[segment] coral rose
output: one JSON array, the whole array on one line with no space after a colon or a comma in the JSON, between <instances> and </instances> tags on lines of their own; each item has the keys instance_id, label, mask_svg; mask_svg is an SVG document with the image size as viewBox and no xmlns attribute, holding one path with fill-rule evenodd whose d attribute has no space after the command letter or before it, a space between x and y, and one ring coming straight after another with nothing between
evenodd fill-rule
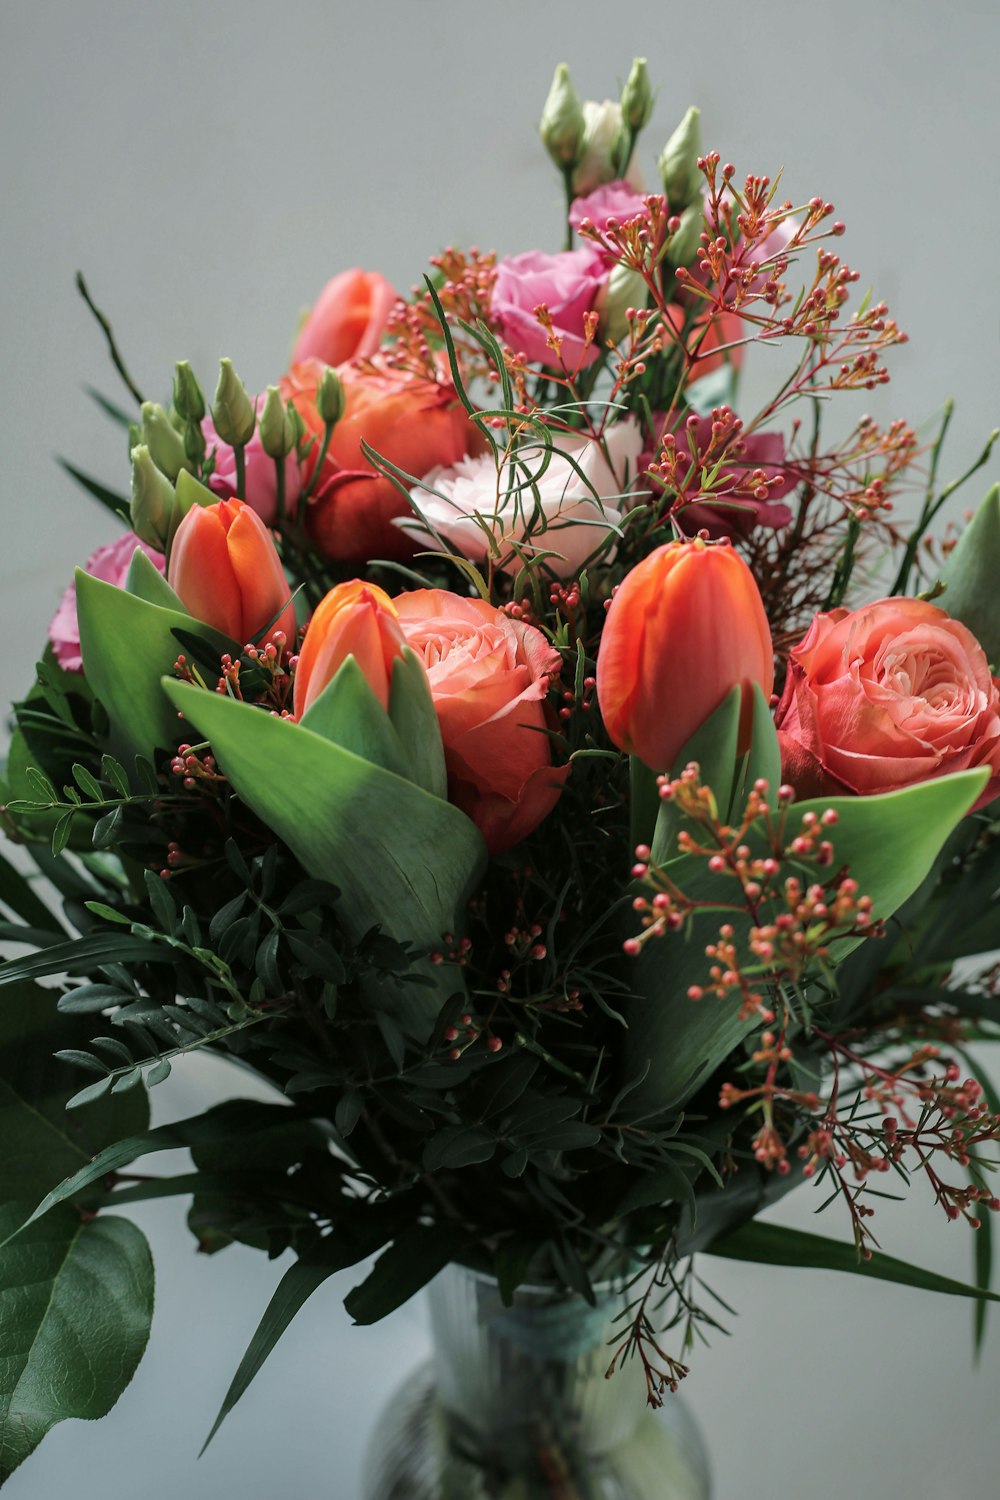
<instances>
[{"instance_id":1,"label":"coral rose","mask_svg":"<svg viewBox=\"0 0 1000 1500\"><path fill-rule=\"evenodd\" d=\"M443 739L451 800L475 821L493 854L509 849L531 833L556 804L571 767L552 765L546 705L550 677L559 671L561 659L539 630L504 614L486 601L466 598L441 590L419 590L399 595L394 602L405 639L426 667Z\"/></svg>"},{"instance_id":2,"label":"coral rose","mask_svg":"<svg viewBox=\"0 0 1000 1500\"><path fill-rule=\"evenodd\" d=\"M419 545L392 523L395 518L411 514L407 502L392 480L374 470L362 451L362 441L404 472L420 477L438 465L451 465L477 446L479 435L449 383L422 378L375 361L341 365L338 370L345 398L345 412L335 428L317 486L306 515L307 531L319 551L329 558L352 562L412 556ZM284 399L293 401L306 427L321 444L324 427L316 407L317 391L325 366L312 358L293 366L279 384Z\"/></svg>"},{"instance_id":3,"label":"coral rose","mask_svg":"<svg viewBox=\"0 0 1000 1500\"><path fill-rule=\"evenodd\" d=\"M791 653L786 683L776 716L785 778L806 796L851 792L864 795L899 789L930 778L974 767L989 766L993 776L975 806L982 806L1000 793L1000 682L991 676L984 651L969 629L930 602L892 596L855 611L840 609L816 615L803 641Z\"/></svg>"},{"instance_id":4,"label":"coral rose","mask_svg":"<svg viewBox=\"0 0 1000 1500\"><path fill-rule=\"evenodd\" d=\"M314 357L329 365L338 365L353 359L367 358L377 351L391 310L399 296L389 282L378 273L356 268L341 272L327 283L314 304L297 337L292 356L292 364Z\"/></svg>"}]
</instances>

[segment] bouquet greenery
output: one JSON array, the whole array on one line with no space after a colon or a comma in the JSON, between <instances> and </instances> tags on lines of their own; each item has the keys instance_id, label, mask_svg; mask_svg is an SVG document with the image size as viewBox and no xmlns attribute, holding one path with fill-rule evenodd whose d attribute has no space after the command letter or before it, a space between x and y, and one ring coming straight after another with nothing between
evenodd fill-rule
<instances>
[{"instance_id":1,"label":"bouquet greenery","mask_svg":"<svg viewBox=\"0 0 1000 1500\"><path fill-rule=\"evenodd\" d=\"M652 1404L677 1385L692 1338L713 1321L693 1261L704 1254L836 1268L989 1299L991 1150L1000 1135L1000 1107L964 1047L997 1031L1000 744L1000 492L995 486L961 535L930 531L955 484L938 483L942 439L864 417L828 438L827 409L888 380L884 359L905 336L871 295L849 305L857 275L830 247L844 229L822 197L797 206L702 148L692 108L661 151L657 191L640 190L635 146L653 107L644 62L636 62L618 102L582 104L558 68L540 131L566 187L565 249L506 258L448 247L409 299L369 271L335 276L299 330L289 370L256 399L223 359L213 402L181 361L168 405L145 401L98 313L135 410L99 398L131 452L131 498L67 466L128 531L78 570L14 723L4 782L0 987L0 1481L62 1417L103 1415L135 1371L150 1329L153 1267L128 1204L177 1194L202 1251L244 1242L288 1261L219 1415L241 1395L292 1316L332 1272L368 1262L346 1304L357 1323L379 1320L454 1261L494 1275L505 1301L526 1281L590 1300L602 1278L646 1267L608 1364L641 1360ZM946 1214L978 1229L975 1286L958 1285L882 1253L870 1217L889 1176L924 1180ZM194 1051L232 1059L234 1098L182 1123L150 1128L146 1094ZM846 1214L850 1241L755 1223L758 1212L806 1177ZM736 415L741 364L757 344L775 345L781 376L761 409ZM193 1160L179 1176L136 1175L135 1162L181 1146ZM272 1086L270 1103L240 1099L239 1068Z\"/></svg>"}]
</instances>

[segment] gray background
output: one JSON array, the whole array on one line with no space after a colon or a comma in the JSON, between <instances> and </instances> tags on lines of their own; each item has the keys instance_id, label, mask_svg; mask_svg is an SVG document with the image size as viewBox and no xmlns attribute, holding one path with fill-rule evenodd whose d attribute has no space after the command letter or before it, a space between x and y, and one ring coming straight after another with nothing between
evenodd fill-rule
<instances>
[{"instance_id":1,"label":"gray background","mask_svg":"<svg viewBox=\"0 0 1000 1500\"><path fill-rule=\"evenodd\" d=\"M849 231L838 247L889 302L913 341L893 359L894 382L857 407L922 423L949 393L959 400L945 473L965 467L998 417L997 98L1000 15L994 1L733 5L504 0L493 7L434 0L385 3L112 3L108 0L3 0L0 4L0 312L1 700L19 692L72 565L110 534L107 518L54 467L55 451L125 489L128 465L121 441L81 394L84 381L119 396L97 332L72 288L78 266L112 318L139 385L163 398L174 359L188 356L207 381L219 354L229 354L252 389L281 373L298 311L334 272L353 263L376 267L405 289L443 240L514 250L555 245L560 194L533 132L554 63L566 59L584 96L613 95L634 53L646 54L661 94L646 148L651 182L654 154L688 102L701 104L706 138L744 172L785 166L788 195L832 197ZM686 1393L714 1452L718 1500L819 1500L844 1490L859 1500L965 1500L996 1492L1000 1317L979 1370L972 1369L969 1304L841 1277L705 1261L708 1280L739 1312L730 1337L697 1354ZM136 1379L107 1422L63 1424L8 1486L11 1500L219 1497L357 1500L360 1453L384 1397L427 1347L421 1306L415 1303L375 1330L351 1330L339 1302L355 1274L328 1284L298 1320L200 1463L195 1454L280 1269L247 1250L198 1261L175 1204L135 1211L152 1238L160 1278L151 1350ZM964 1278L971 1272L971 1234L944 1221L921 1192L903 1209L887 1205L882 1222L885 1249ZM221 1064L193 1062L157 1094L160 1117L185 1114L247 1086ZM781 1219L840 1235L834 1211L815 1224L816 1195L804 1188L780 1210Z\"/></svg>"}]
</instances>

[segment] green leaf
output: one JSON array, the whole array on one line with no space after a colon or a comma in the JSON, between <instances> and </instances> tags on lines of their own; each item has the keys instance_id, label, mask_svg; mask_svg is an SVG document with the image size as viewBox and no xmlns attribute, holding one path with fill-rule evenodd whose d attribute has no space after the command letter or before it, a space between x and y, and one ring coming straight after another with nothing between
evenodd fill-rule
<instances>
[{"instance_id":1,"label":"green leaf","mask_svg":"<svg viewBox=\"0 0 1000 1500\"><path fill-rule=\"evenodd\" d=\"M996 484L989 491L942 567L941 582L945 584L945 591L939 602L950 615L963 623L980 641L995 673L1000 671L1000 600L997 589L997 580L1000 575L1000 484Z\"/></svg>"},{"instance_id":2,"label":"green leaf","mask_svg":"<svg viewBox=\"0 0 1000 1500\"><path fill-rule=\"evenodd\" d=\"M34 891L27 877L0 855L0 902L30 926L43 930L60 931L60 925L57 918Z\"/></svg>"},{"instance_id":3,"label":"green leaf","mask_svg":"<svg viewBox=\"0 0 1000 1500\"><path fill-rule=\"evenodd\" d=\"M465 1237L453 1226L447 1224L425 1225L417 1223L403 1230L379 1257L368 1277L347 1295L343 1305L358 1325L367 1325L377 1322L415 1295L456 1257L466 1242Z\"/></svg>"},{"instance_id":4,"label":"green leaf","mask_svg":"<svg viewBox=\"0 0 1000 1500\"><path fill-rule=\"evenodd\" d=\"M109 964L122 962L132 964L143 961L171 962L171 953L166 944L120 931L96 933L47 947L43 950L0 963L0 986L27 979L31 980L53 974L88 974Z\"/></svg>"},{"instance_id":5,"label":"green leaf","mask_svg":"<svg viewBox=\"0 0 1000 1500\"><path fill-rule=\"evenodd\" d=\"M286 1106L234 1100L219 1105L201 1115L118 1139L47 1193L26 1222L31 1224L58 1204L75 1199L90 1185L130 1164L143 1156L165 1150L213 1146L238 1154L251 1133L299 1118L297 1112ZM117 1108L127 1107L124 1102L144 1095L125 1094L115 1101Z\"/></svg>"},{"instance_id":6,"label":"green leaf","mask_svg":"<svg viewBox=\"0 0 1000 1500\"><path fill-rule=\"evenodd\" d=\"M406 752L387 714L375 696L356 659L349 655L341 666L302 716L301 723L304 728L347 751L402 778L408 775Z\"/></svg>"},{"instance_id":7,"label":"green leaf","mask_svg":"<svg viewBox=\"0 0 1000 1500\"><path fill-rule=\"evenodd\" d=\"M459 1124L445 1126L435 1132L428 1142L423 1153L423 1167L430 1172L445 1169L457 1169L489 1160L495 1152L498 1141L492 1132L473 1125Z\"/></svg>"},{"instance_id":8,"label":"green leaf","mask_svg":"<svg viewBox=\"0 0 1000 1500\"><path fill-rule=\"evenodd\" d=\"M430 691L426 671L416 654L408 646L394 664L390 681L389 717L397 733L404 752L408 777L432 796L442 800L447 799L447 776L439 721Z\"/></svg>"},{"instance_id":9,"label":"green leaf","mask_svg":"<svg viewBox=\"0 0 1000 1500\"><path fill-rule=\"evenodd\" d=\"M140 1230L127 1219L103 1216L85 1223L73 1209L65 1208L42 1225L32 1225L13 1241L9 1240L22 1212L15 1203L0 1207L0 1323L4 1332L4 1354L0 1362L0 1486L55 1424L69 1417L94 1419L107 1415L133 1376L148 1340L153 1307L153 1268L148 1246Z\"/></svg>"},{"instance_id":10,"label":"green leaf","mask_svg":"<svg viewBox=\"0 0 1000 1500\"><path fill-rule=\"evenodd\" d=\"M762 779L768 783L770 805L776 805L776 796L782 780L780 747L769 703L759 684L755 682L752 687L754 700L751 743L742 772L738 777L731 804L730 810L735 816L745 808L748 796L756 780Z\"/></svg>"},{"instance_id":11,"label":"green leaf","mask_svg":"<svg viewBox=\"0 0 1000 1500\"><path fill-rule=\"evenodd\" d=\"M176 713L161 688L161 678L171 670L180 650L176 629L200 639L215 656L234 650L234 642L178 610L161 607L97 579L78 569L76 576L81 648L88 683L110 716L112 746L120 758L140 754L154 760L157 749L172 748L180 734Z\"/></svg>"},{"instance_id":12,"label":"green leaf","mask_svg":"<svg viewBox=\"0 0 1000 1500\"><path fill-rule=\"evenodd\" d=\"M164 576L141 547L137 544L130 563L124 587L128 593L151 604L187 615L183 602L167 582Z\"/></svg>"},{"instance_id":13,"label":"green leaf","mask_svg":"<svg viewBox=\"0 0 1000 1500\"><path fill-rule=\"evenodd\" d=\"M63 457L57 457L57 462L79 485L120 520L128 517L130 506L128 497L112 490L77 468Z\"/></svg>"},{"instance_id":14,"label":"green leaf","mask_svg":"<svg viewBox=\"0 0 1000 1500\"><path fill-rule=\"evenodd\" d=\"M148 1121L148 1104L142 1092L104 1101L68 1115L66 1100L77 1091L80 1078L73 1068L53 1058L56 1049L84 1048L92 1034L93 1022L85 1016L65 1016L56 1011L56 993L29 984L6 989L0 998L0 1188L0 1202L16 1199L36 1201L51 1187L90 1162L106 1143L145 1129Z\"/></svg>"},{"instance_id":15,"label":"green leaf","mask_svg":"<svg viewBox=\"0 0 1000 1500\"><path fill-rule=\"evenodd\" d=\"M992 1211L986 1210L979 1215L980 1225L974 1236L974 1265L977 1287L986 1291L990 1290L993 1274L994 1244ZM964 1049L956 1048L970 1072L981 1084L986 1105L991 1114L1000 1116L1000 1094L989 1076L976 1060ZM986 1301L979 1301L974 1311L974 1348L977 1359L981 1353L985 1335L988 1306ZM970 1163L969 1174L973 1182L982 1187L988 1185L985 1173L977 1163Z\"/></svg>"},{"instance_id":16,"label":"green leaf","mask_svg":"<svg viewBox=\"0 0 1000 1500\"><path fill-rule=\"evenodd\" d=\"M737 685L685 745L671 769L673 775L679 775L690 762L699 764L701 783L712 788L721 819L725 820L728 814L738 767L738 739L743 690ZM680 813L671 801L660 802L652 846L652 862L661 864L672 858L676 852L676 838L681 825Z\"/></svg>"},{"instance_id":17,"label":"green leaf","mask_svg":"<svg viewBox=\"0 0 1000 1500\"><path fill-rule=\"evenodd\" d=\"M869 1260L859 1259L854 1244L835 1241L794 1228L754 1221L704 1247L707 1253L724 1258L781 1266L793 1266L846 1272L935 1292L1000 1302L1000 1294L966 1284L910 1264L879 1252L874 1252Z\"/></svg>"},{"instance_id":18,"label":"green leaf","mask_svg":"<svg viewBox=\"0 0 1000 1500\"><path fill-rule=\"evenodd\" d=\"M707 973L706 943L716 937L723 916L711 910L694 917L689 932L674 933L645 944L629 976L637 998L622 1003L628 1026L624 1041L623 1072L636 1075L648 1063L648 1073L633 1095L633 1105L650 1113L676 1108L690 1098L756 1023L739 1017L740 998L689 1000L688 987L703 983ZM889 918L924 880L949 834L973 804L990 773L985 770L958 773L878 796L826 798L792 805L786 837L790 840L803 814L834 809L839 820L831 832L835 870L846 865L864 893L872 896L875 917ZM666 866L683 892L701 903L732 898L732 884L724 877L711 875L705 861L684 855ZM769 849L762 826L753 826L746 841L762 853ZM843 958L861 938L833 944L834 958ZM740 937L750 920L727 915Z\"/></svg>"},{"instance_id":19,"label":"green leaf","mask_svg":"<svg viewBox=\"0 0 1000 1500\"><path fill-rule=\"evenodd\" d=\"M390 937L429 951L438 947L445 932L460 932L467 901L485 862L485 848L476 826L455 807L295 723L187 684L167 681L163 686L172 701L210 742L221 769L240 796L290 848L308 872L341 888L337 915L351 941L359 942L377 925ZM456 972L426 962L418 972L433 983L420 986L379 978L379 994L418 1035L426 1035L446 996L463 985ZM273 777L274 765L282 766L282 777Z\"/></svg>"}]
</instances>

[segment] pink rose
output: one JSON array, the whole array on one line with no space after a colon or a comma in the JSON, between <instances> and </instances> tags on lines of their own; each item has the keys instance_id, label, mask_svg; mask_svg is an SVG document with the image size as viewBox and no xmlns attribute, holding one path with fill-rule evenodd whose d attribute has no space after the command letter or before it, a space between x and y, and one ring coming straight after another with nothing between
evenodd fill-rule
<instances>
[{"instance_id":1,"label":"pink rose","mask_svg":"<svg viewBox=\"0 0 1000 1500\"><path fill-rule=\"evenodd\" d=\"M598 356L599 348L594 344L587 345L584 330L584 315L598 309L598 300L607 285L608 270L601 250L591 244L580 249L550 254L532 250L499 262L490 309L508 345L529 361L558 366L558 358L546 342L547 334L534 312L541 304L548 308L555 334L562 340L561 362L570 369L591 364Z\"/></svg>"},{"instance_id":2,"label":"pink rose","mask_svg":"<svg viewBox=\"0 0 1000 1500\"><path fill-rule=\"evenodd\" d=\"M87 559L83 569L89 574L116 587L124 587L132 558L137 548L145 552L161 573L165 571L165 560L163 555L138 539L130 531L112 543L101 545ZM83 670L77 614L75 582L67 587L49 629L49 637L58 663L66 671L79 672Z\"/></svg>"},{"instance_id":3,"label":"pink rose","mask_svg":"<svg viewBox=\"0 0 1000 1500\"><path fill-rule=\"evenodd\" d=\"M585 196L574 198L569 211L569 223L578 234L582 222L588 218L599 232L605 233L609 219L617 220L619 224L640 216L648 220L649 215L643 196L624 181L618 180L597 188Z\"/></svg>"},{"instance_id":4,"label":"pink rose","mask_svg":"<svg viewBox=\"0 0 1000 1500\"><path fill-rule=\"evenodd\" d=\"M1000 793L1000 681L991 677L985 653L969 629L934 605L915 599L892 596L853 612L842 608L815 617L803 641L791 653L785 687L776 715L785 778L806 796L848 792L863 795L899 789L927 779L978 766L990 766L993 776L975 806L985 805Z\"/></svg>"},{"instance_id":5,"label":"pink rose","mask_svg":"<svg viewBox=\"0 0 1000 1500\"><path fill-rule=\"evenodd\" d=\"M378 273L355 268L343 272L331 279L320 294L298 335L290 362L294 364L315 357L331 367L350 360L367 358L377 352L391 310L398 300L398 294L388 281Z\"/></svg>"},{"instance_id":6,"label":"pink rose","mask_svg":"<svg viewBox=\"0 0 1000 1500\"><path fill-rule=\"evenodd\" d=\"M245 449L245 500L267 525L273 525L277 519L277 478L275 461L264 452L258 425ZM235 451L218 437L212 419L208 415L201 424L207 447L206 455L214 453L214 468L207 482L210 489L222 499L237 498ZM294 516L302 487L302 476L294 450L285 460L285 505L288 516ZM259 416L263 403L258 397L255 404Z\"/></svg>"},{"instance_id":7,"label":"pink rose","mask_svg":"<svg viewBox=\"0 0 1000 1500\"><path fill-rule=\"evenodd\" d=\"M571 767L553 767L546 702L551 677L560 671L561 658L537 628L513 619L484 600L466 598L443 590L419 590L402 594L394 600L403 634L426 668L442 734L451 800L475 821L493 854L514 846L535 829L556 804Z\"/></svg>"}]
</instances>

